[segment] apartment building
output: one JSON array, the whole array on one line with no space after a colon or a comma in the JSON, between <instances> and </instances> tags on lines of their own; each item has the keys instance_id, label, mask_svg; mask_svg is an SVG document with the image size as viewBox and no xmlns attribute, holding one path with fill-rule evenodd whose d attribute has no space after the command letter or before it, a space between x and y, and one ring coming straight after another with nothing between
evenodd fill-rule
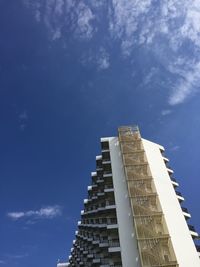
<instances>
[{"instance_id":1,"label":"apartment building","mask_svg":"<svg viewBox=\"0 0 200 267\"><path fill-rule=\"evenodd\" d=\"M157 267L161 266L170 267L200 267L199 248L194 241L200 237L194 227L188 223L191 216L184 204L184 198L178 190L179 183L174 179L173 171L169 165L169 161L162 146L142 138L139 130L137 126L125 126L118 128L118 137L101 138L101 155L96 157L96 171L91 173L91 184L88 188L88 197L84 201L84 210L81 211L81 220L79 221L68 262L64 263L58 263L57 267L87 266L112 267Z\"/></svg>"}]
</instances>

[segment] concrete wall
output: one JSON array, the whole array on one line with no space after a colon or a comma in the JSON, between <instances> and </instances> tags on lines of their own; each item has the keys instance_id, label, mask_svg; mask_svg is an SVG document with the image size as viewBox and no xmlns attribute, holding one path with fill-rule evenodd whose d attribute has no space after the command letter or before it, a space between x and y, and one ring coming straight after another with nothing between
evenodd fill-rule
<instances>
[{"instance_id":1,"label":"concrete wall","mask_svg":"<svg viewBox=\"0 0 200 267\"><path fill-rule=\"evenodd\" d=\"M118 138L114 137L109 139L110 150L112 169L114 189L117 217L119 229L119 235L121 250L122 263L123 267L141 267L140 261L139 254L137 247L136 235L134 227L133 216L128 195L128 191L124 171L121 154Z\"/></svg>"},{"instance_id":2,"label":"concrete wall","mask_svg":"<svg viewBox=\"0 0 200 267\"><path fill-rule=\"evenodd\" d=\"M147 158L154 181L155 185L159 198L160 202L165 218L169 233L170 234L172 243L179 266L180 267L200 267L200 260L193 241L182 211L176 195L168 173L158 145L149 141L142 139Z\"/></svg>"}]
</instances>

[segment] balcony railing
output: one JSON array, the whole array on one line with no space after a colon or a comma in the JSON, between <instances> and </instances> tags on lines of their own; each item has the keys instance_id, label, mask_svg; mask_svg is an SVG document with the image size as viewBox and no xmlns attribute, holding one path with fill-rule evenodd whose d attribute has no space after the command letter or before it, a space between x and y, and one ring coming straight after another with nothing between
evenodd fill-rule
<instances>
[{"instance_id":1,"label":"balcony railing","mask_svg":"<svg viewBox=\"0 0 200 267\"><path fill-rule=\"evenodd\" d=\"M109 150L109 142L101 142L101 146L102 150Z\"/></svg>"},{"instance_id":2,"label":"balcony railing","mask_svg":"<svg viewBox=\"0 0 200 267\"><path fill-rule=\"evenodd\" d=\"M112 247L120 247L120 245L119 240L114 241L116 240L110 240L109 242L109 246Z\"/></svg>"},{"instance_id":3,"label":"balcony railing","mask_svg":"<svg viewBox=\"0 0 200 267\"><path fill-rule=\"evenodd\" d=\"M104 188L107 189L113 189L113 184L105 184Z\"/></svg>"},{"instance_id":4,"label":"balcony railing","mask_svg":"<svg viewBox=\"0 0 200 267\"><path fill-rule=\"evenodd\" d=\"M105 161L110 161L110 152L102 152L102 160Z\"/></svg>"},{"instance_id":5,"label":"balcony railing","mask_svg":"<svg viewBox=\"0 0 200 267\"><path fill-rule=\"evenodd\" d=\"M109 218L108 220L107 218L107 223L108 225L117 224L117 219L115 218Z\"/></svg>"}]
</instances>

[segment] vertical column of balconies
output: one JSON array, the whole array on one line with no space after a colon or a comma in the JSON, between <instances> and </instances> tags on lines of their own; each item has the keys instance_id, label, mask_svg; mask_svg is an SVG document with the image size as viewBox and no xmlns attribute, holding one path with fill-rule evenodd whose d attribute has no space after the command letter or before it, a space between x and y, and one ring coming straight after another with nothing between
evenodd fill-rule
<instances>
[{"instance_id":1,"label":"vertical column of balconies","mask_svg":"<svg viewBox=\"0 0 200 267\"><path fill-rule=\"evenodd\" d=\"M121 267L121 258L116 211L111 165L109 147L108 142L102 142L102 155L96 157L96 171L91 174L92 182L91 186L88 186L88 198L84 200L84 210L81 211L81 219L78 223L78 230L76 233L76 238L73 243L73 247L71 250L71 255L69 258L69 266L98 266L105 267L112 266Z\"/></svg>"},{"instance_id":2,"label":"vertical column of balconies","mask_svg":"<svg viewBox=\"0 0 200 267\"><path fill-rule=\"evenodd\" d=\"M176 189L179 187L179 183L177 181L174 177L173 175L174 173L172 169L169 164L169 159L165 156L164 149L161 149L160 151L167 169L168 173L175 191L176 195L181 207L183 214L188 225L188 228L192 237L194 242L196 246L197 251L199 252L200 248L199 250L200 246L199 245L195 243L195 240L199 240L199 235L195 229L195 227L188 222L191 217L191 215L186 207L183 206L183 201L184 203L185 199L181 193L181 192Z\"/></svg>"},{"instance_id":3,"label":"vertical column of balconies","mask_svg":"<svg viewBox=\"0 0 200 267\"><path fill-rule=\"evenodd\" d=\"M178 266L174 253L169 234L168 233L164 217L160 206L158 197L155 188L153 180L143 147L139 131L137 127L119 127L119 141L122 154L130 200L132 208L138 244L138 247L141 259L142 267L161 266L169 266L174 267Z\"/></svg>"}]
</instances>

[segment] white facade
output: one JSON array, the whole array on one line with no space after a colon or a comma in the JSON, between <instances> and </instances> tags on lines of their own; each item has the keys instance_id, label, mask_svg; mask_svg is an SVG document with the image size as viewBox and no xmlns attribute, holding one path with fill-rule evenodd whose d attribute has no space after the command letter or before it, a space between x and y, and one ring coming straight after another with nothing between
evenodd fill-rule
<instances>
[{"instance_id":1,"label":"white facade","mask_svg":"<svg viewBox=\"0 0 200 267\"><path fill-rule=\"evenodd\" d=\"M133 216L131 207L128 195L128 191L126 181L120 148L118 138L110 138L109 141L110 150L112 166L113 180L114 187L115 191L115 198L117 215L119 230L119 237L120 241L121 251L122 267L141 267L138 249L137 248L137 243L135 231L133 221Z\"/></svg>"},{"instance_id":2,"label":"white facade","mask_svg":"<svg viewBox=\"0 0 200 267\"><path fill-rule=\"evenodd\" d=\"M159 145L144 139L143 140L143 144L151 171L156 189L159 199L166 221L166 222L171 239L179 267L200 267L200 260L195 246L181 207L174 189L168 172L161 153Z\"/></svg>"}]
</instances>

